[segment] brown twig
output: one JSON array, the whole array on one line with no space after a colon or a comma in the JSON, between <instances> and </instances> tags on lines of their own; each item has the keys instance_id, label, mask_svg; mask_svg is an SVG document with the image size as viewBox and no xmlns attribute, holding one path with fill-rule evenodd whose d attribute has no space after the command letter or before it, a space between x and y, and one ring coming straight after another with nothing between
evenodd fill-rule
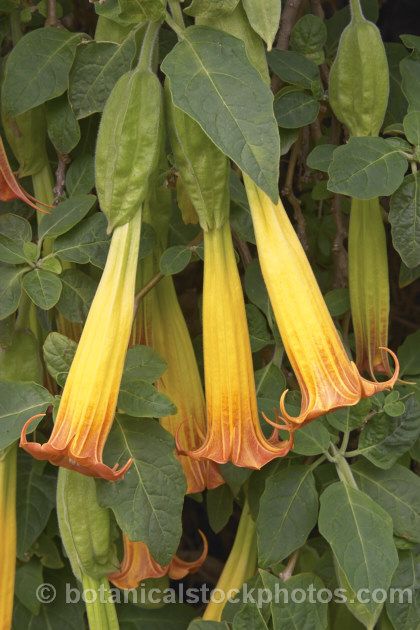
<instances>
[{"instance_id":1,"label":"brown twig","mask_svg":"<svg viewBox=\"0 0 420 630\"><path fill-rule=\"evenodd\" d=\"M275 47L280 50L287 50L289 45L290 35L297 20L303 4L307 2L307 0L287 0L282 9L279 31ZM272 90L275 94L279 90L282 83L280 79L277 76L273 75L272 82Z\"/></svg>"},{"instance_id":2,"label":"brown twig","mask_svg":"<svg viewBox=\"0 0 420 630\"><path fill-rule=\"evenodd\" d=\"M159 272L154 276L153 276L149 282L145 284L139 292L135 295L134 308L134 317L136 315L140 301L164 276L163 272Z\"/></svg>"},{"instance_id":3,"label":"brown twig","mask_svg":"<svg viewBox=\"0 0 420 630\"><path fill-rule=\"evenodd\" d=\"M286 196L292 206L294 214L294 217L297 223L297 231L299 239L306 252L308 249L308 245L306 233L306 223L301 208L301 203L299 199L297 199L293 191L293 181L295 170L301 147L301 133L292 147L284 186L281 193Z\"/></svg>"},{"instance_id":4,"label":"brown twig","mask_svg":"<svg viewBox=\"0 0 420 630\"><path fill-rule=\"evenodd\" d=\"M244 270L251 263L253 259L248 246L246 242L245 242L236 234L235 230L231 227L232 237L233 237L233 241L239 252L239 254Z\"/></svg>"},{"instance_id":5,"label":"brown twig","mask_svg":"<svg viewBox=\"0 0 420 630\"><path fill-rule=\"evenodd\" d=\"M311 7L312 13L318 17L322 20L324 20L325 16L324 11L321 4L321 0L311 0Z\"/></svg>"},{"instance_id":6,"label":"brown twig","mask_svg":"<svg viewBox=\"0 0 420 630\"><path fill-rule=\"evenodd\" d=\"M54 197L54 205L58 205L60 198L64 196L65 182L66 169L67 165L71 162L70 156L66 154L62 154L57 151L58 159L58 166L56 172L56 184L53 189Z\"/></svg>"},{"instance_id":7,"label":"brown twig","mask_svg":"<svg viewBox=\"0 0 420 630\"><path fill-rule=\"evenodd\" d=\"M298 557L300 553L300 549L295 550L290 556L286 566L284 570L279 574L279 576L282 580L283 581L287 581L293 574Z\"/></svg>"},{"instance_id":8,"label":"brown twig","mask_svg":"<svg viewBox=\"0 0 420 630\"><path fill-rule=\"evenodd\" d=\"M61 28L62 26L60 21L57 17L57 11L56 0L47 0L47 15L44 27L56 27Z\"/></svg>"}]
</instances>

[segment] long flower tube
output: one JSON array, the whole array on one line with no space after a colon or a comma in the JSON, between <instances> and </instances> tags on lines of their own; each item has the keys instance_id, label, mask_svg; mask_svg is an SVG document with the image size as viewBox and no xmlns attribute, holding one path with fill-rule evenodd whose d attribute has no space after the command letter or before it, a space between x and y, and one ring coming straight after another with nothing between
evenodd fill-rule
<instances>
[{"instance_id":1,"label":"long flower tube","mask_svg":"<svg viewBox=\"0 0 420 630\"><path fill-rule=\"evenodd\" d=\"M165 359L168 367L157 383L157 389L171 398L177 408L177 413L159 420L160 424L174 436L179 430L179 438L188 449L193 449L199 446L205 432L206 422L206 411L203 390L191 340L176 294L172 278L164 278L141 300L133 328L133 343L148 345ZM187 480L187 494L201 492L207 488L211 489L223 484L224 480L214 462L210 461L198 461L182 455L178 455ZM145 281L153 275L155 267L151 256L148 260L141 261L139 273Z\"/></svg>"},{"instance_id":2,"label":"long flower tube","mask_svg":"<svg viewBox=\"0 0 420 630\"><path fill-rule=\"evenodd\" d=\"M214 621L220 621L222 616L223 609L228 598L232 597L232 593L237 594L245 582L255 574L257 567L257 546L256 525L252 518L249 507L248 502L245 501L234 543L230 553L216 586L215 590L221 592L224 596L217 599L217 601L210 601L205 610L203 616L203 620Z\"/></svg>"},{"instance_id":3,"label":"long flower tube","mask_svg":"<svg viewBox=\"0 0 420 630\"><path fill-rule=\"evenodd\" d=\"M281 418L296 427L303 426L314 418L338 408L354 405L362 398L367 398L380 391L392 388L398 376L399 366L396 356L388 349L395 362L395 371L393 377L384 382L371 382L361 377L356 366L348 357L331 318L307 258L280 200L275 204L246 175L244 179L252 216L262 271L285 349L298 381L302 395L301 411L298 417L290 417L285 408L285 396L287 391L283 393L280 402Z\"/></svg>"},{"instance_id":4,"label":"long flower tube","mask_svg":"<svg viewBox=\"0 0 420 630\"><path fill-rule=\"evenodd\" d=\"M166 575L171 579L179 580L189 574L195 573L199 569L206 559L208 551L208 544L204 534L200 531L204 546L203 552L198 559L190 562L185 561L175 555L167 566L160 566L152 557L146 544L142 542L132 542L125 534L123 535L124 551L124 558L120 570L112 573L108 575L108 579L117 587L123 589L130 589L137 588L140 583L146 579L162 577Z\"/></svg>"},{"instance_id":5,"label":"long flower tube","mask_svg":"<svg viewBox=\"0 0 420 630\"><path fill-rule=\"evenodd\" d=\"M0 604L0 630L10 630L12 623L16 558L16 468L17 452L16 443L0 452L0 556L1 560L0 567L0 587L1 591Z\"/></svg>"},{"instance_id":6,"label":"long flower tube","mask_svg":"<svg viewBox=\"0 0 420 630\"><path fill-rule=\"evenodd\" d=\"M259 422L251 351L242 289L235 259L229 223L227 222L221 227L204 232L205 255L203 301L203 330L205 381L207 416L207 433L203 444L195 451L187 451L183 446L181 451L196 459L208 458L218 463L232 462L237 466L259 469L273 459L287 454L293 445L293 438L279 443L277 429L269 441L264 438ZM176 445L181 449L179 434Z\"/></svg>"},{"instance_id":7,"label":"long flower tube","mask_svg":"<svg viewBox=\"0 0 420 630\"><path fill-rule=\"evenodd\" d=\"M349 281L352 317L356 342L356 365L361 372L368 371L373 379L375 372L391 374L387 353L384 349L388 340L389 293L388 268L385 231L378 198L367 200L352 199L349 232Z\"/></svg>"},{"instance_id":8,"label":"long flower tube","mask_svg":"<svg viewBox=\"0 0 420 630\"><path fill-rule=\"evenodd\" d=\"M138 212L130 222L114 229L106 265L89 313L64 389L53 430L48 442L43 445L27 441L26 432L32 418L27 421L22 431L20 445L37 459L48 460L53 464L76 470L89 476L101 477L111 481L121 478L131 463L130 459L119 471L116 466L111 469L102 462L102 452L114 418L121 377L133 319L135 284L142 212Z\"/></svg>"}]
</instances>

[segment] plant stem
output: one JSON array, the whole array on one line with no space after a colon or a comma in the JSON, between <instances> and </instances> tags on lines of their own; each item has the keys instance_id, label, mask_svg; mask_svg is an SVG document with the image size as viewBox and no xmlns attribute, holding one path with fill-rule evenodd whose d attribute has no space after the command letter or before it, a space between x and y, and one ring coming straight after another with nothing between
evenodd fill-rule
<instances>
[{"instance_id":1,"label":"plant stem","mask_svg":"<svg viewBox=\"0 0 420 630\"><path fill-rule=\"evenodd\" d=\"M177 23L167 11L165 15L165 20L168 25L172 28L177 35L180 40L184 39L183 29L179 27Z\"/></svg>"},{"instance_id":2,"label":"plant stem","mask_svg":"<svg viewBox=\"0 0 420 630\"><path fill-rule=\"evenodd\" d=\"M85 595L85 600L89 626L89 630L119 630L119 625L107 577L99 579L95 579L83 574L83 578L82 582Z\"/></svg>"},{"instance_id":3,"label":"plant stem","mask_svg":"<svg viewBox=\"0 0 420 630\"><path fill-rule=\"evenodd\" d=\"M20 13L19 9L14 9L10 14L10 25L11 29L13 46L17 46L16 45L23 35L21 27L20 18Z\"/></svg>"},{"instance_id":4,"label":"plant stem","mask_svg":"<svg viewBox=\"0 0 420 630\"><path fill-rule=\"evenodd\" d=\"M350 4L352 17L352 20L356 22L365 21L365 20L360 4L360 0L350 0Z\"/></svg>"},{"instance_id":5,"label":"plant stem","mask_svg":"<svg viewBox=\"0 0 420 630\"><path fill-rule=\"evenodd\" d=\"M161 23L158 21L150 22L147 27L142 44L139 60L137 66L137 70L144 72L153 72L153 58L157 36L160 28Z\"/></svg>"},{"instance_id":6,"label":"plant stem","mask_svg":"<svg viewBox=\"0 0 420 630\"><path fill-rule=\"evenodd\" d=\"M335 463L338 475L341 481L347 485L351 486L356 489L358 489L357 483L354 478L349 465L343 455L336 450L334 446L331 447L334 449Z\"/></svg>"},{"instance_id":7,"label":"plant stem","mask_svg":"<svg viewBox=\"0 0 420 630\"><path fill-rule=\"evenodd\" d=\"M171 13L173 18L177 24L181 29L184 29L185 27L182 11L178 0L169 0L169 5Z\"/></svg>"}]
</instances>

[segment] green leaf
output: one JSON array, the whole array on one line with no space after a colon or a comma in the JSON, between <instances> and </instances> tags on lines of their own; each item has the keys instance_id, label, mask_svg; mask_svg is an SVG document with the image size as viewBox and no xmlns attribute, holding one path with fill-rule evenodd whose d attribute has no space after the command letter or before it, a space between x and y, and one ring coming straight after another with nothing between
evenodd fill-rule
<instances>
[{"instance_id":1,"label":"green leaf","mask_svg":"<svg viewBox=\"0 0 420 630\"><path fill-rule=\"evenodd\" d=\"M388 470L381 470L364 460L360 460L352 466L352 471L356 481L361 490L367 494L391 516L393 522L394 534L414 542L420 542L420 480L418 476L403 466L397 464Z\"/></svg>"},{"instance_id":2,"label":"green leaf","mask_svg":"<svg viewBox=\"0 0 420 630\"><path fill-rule=\"evenodd\" d=\"M403 414L398 417L391 417L383 413L378 413L370 419L360 436L359 443L359 452L368 459L375 465L383 469L388 469L392 467L399 457L409 450L420 434L420 407L414 396L410 396L405 402L405 410Z\"/></svg>"},{"instance_id":3,"label":"green leaf","mask_svg":"<svg viewBox=\"0 0 420 630\"><path fill-rule=\"evenodd\" d=\"M346 288L339 289L335 289L327 293L324 297L326 303L331 316L334 317L338 317L343 316L346 312L350 310L350 299L349 290Z\"/></svg>"},{"instance_id":4,"label":"green leaf","mask_svg":"<svg viewBox=\"0 0 420 630\"><path fill-rule=\"evenodd\" d=\"M96 213L80 223L64 235L59 237L54 241L53 248L53 252L58 255L60 259L83 264L90 263L97 267L104 268L109 247L110 239L106 232L107 222L105 216L101 213Z\"/></svg>"},{"instance_id":5,"label":"green leaf","mask_svg":"<svg viewBox=\"0 0 420 630\"><path fill-rule=\"evenodd\" d=\"M62 290L60 298L57 304L57 308L64 317L71 322L84 322L86 319L97 288L97 282L92 278L78 269L72 268L64 271L60 277L62 284Z\"/></svg>"},{"instance_id":6,"label":"green leaf","mask_svg":"<svg viewBox=\"0 0 420 630\"><path fill-rule=\"evenodd\" d=\"M56 497L56 477L49 472L43 471L44 464L40 464L24 451L20 450L18 457L17 492L17 504L16 508L17 518L17 556L22 557L36 541L45 527L55 503Z\"/></svg>"},{"instance_id":7,"label":"green leaf","mask_svg":"<svg viewBox=\"0 0 420 630\"><path fill-rule=\"evenodd\" d=\"M72 361L76 352L77 346L76 342L57 332L52 332L47 337L43 346L43 355L48 371L56 381L59 375L65 375L69 372Z\"/></svg>"},{"instance_id":8,"label":"green leaf","mask_svg":"<svg viewBox=\"0 0 420 630\"><path fill-rule=\"evenodd\" d=\"M33 416L45 412L46 408L53 403L54 399L48 391L43 387L32 382L8 382L0 381L0 450L5 448L11 444L20 437L21 431L26 421ZM27 433L31 433L42 419L38 418L32 422L28 428Z\"/></svg>"},{"instance_id":9,"label":"green leaf","mask_svg":"<svg viewBox=\"0 0 420 630\"><path fill-rule=\"evenodd\" d=\"M413 268L409 268L402 262L401 262L399 278L398 283L399 281L399 288L403 288L407 286L416 280L420 277L420 264Z\"/></svg>"},{"instance_id":10,"label":"green leaf","mask_svg":"<svg viewBox=\"0 0 420 630\"><path fill-rule=\"evenodd\" d=\"M248 60L243 42L224 32L201 26L193 26L182 32L185 38L177 44L165 59L161 67L162 71L168 76L174 103L199 123L216 145L227 155L263 190L276 202L278 198L279 139L272 108L272 94L259 73Z\"/></svg>"},{"instance_id":11,"label":"green leaf","mask_svg":"<svg viewBox=\"0 0 420 630\"><path fill-rule=\"evenodd\" d=\"M57 302L59 300L62 289L62 284L60 279L55 275L47 271L39 269L35 269L24 276L22 283L22 287L33 302L42 309L47 310L53 307Z\"/></svg>"},{"instance_id":12,"label":"green leaf","mask_svg":"<svg viewBox=\"0 0 420 630\"><path fill-rule=\"evenodd\" d=\"M327 429L319 422L313 422L296 431L294 435L294 442L293 451L299 454L306 455L315 455L323 453L328 450L331 438Z\"/></svg>"},{"instance_id":13,"label":"green leaf","mask_svg":"<svg viewBox=\"0 0 420 630\"><path fill-rule=\"evenodd\" d=\"M330 179L328 185L329 190L354 197L358 199L368 199L392 194L400 185L403 180L404 174L407 168L407 159L401 154L397 148L392 148L385 139L374 137L351 137L346 145L341 146L335 149L329 171Z\"/></svg>"},{"instance_id":14,"label":"green leaf","mask_svg":"<svg viewBox=\"0 0 420 630\"><path fill-rule=\"evenodd\" d=\"M319 66L324 60L324 55L323 48L327 38L327 30L323 20L316 16L309 13L300 18L293 28L290 39L290 44L292 49L296 50L305 55Z\"/></svg>"},{"instance_id":15,"label":"green leaf","mask_svg":"<svg viewBox=\"0 0 420 630\"><path fill-rule=\"evenodd\" d=\"M328 144L323 144L315 147L309 154L307 158L307 166L315 170L319 170L321 171L328 172L328 170L333 158L333 153L336 148L336 145Z\"/></svg>"},{"instance_id":16,"label":"green leaf","mask_svg":"<svg viewBox=\"0 0 420 630\"><path fill-rule=\"evenodd\" d=\"M139 255L138 259L139 261L143 259L152 253L155 247L157 239L155 231L151 225L146 222L142 221L140 241L139 251Z\"/></svg>"},{"instance_id":17,"label":"green leaf","mask_svg":"<svg viewBox=\"0 0 420 630\"><path fill-rule=\"evenodd\" d=\"M390 595L387 599L386 604L386 608L387 614L395 630L418 630L420 615L420 592L418 588L420 581L420 558L415 556L412 551L403 551L399 553L400 561L392 579L390 591Z\"/></svg>"},{"instance_id":18,"label":"green leaf","mask_svg":"<svg viewBox=\"0 0 420 630\"><path fill-rule=\"evenodd\" d=\"M394 247L400 255L405 265L412 269L420 264L420 173L417 172L405 177L402 183L392 196L390 202L389 222L391 223L392 238Z\"/></svg>"},{"instance_id":19,"label":"green leaf","mask_svg":"<svg viewBox=\"0 0 420 630\"><path fill-rule=\"evenodd\" d=\"M243 608L235 615L233 622L232 630L268 630L268 628L257 604L249 602L245 604Z\"/></svg>"},{"instance_id":20,"label":"green leaf","mask_svg":"<svg viewBox=\"0 0 420 630\"><path fill-rule=\"evenodd\" d=\"M404 117L403 122L405 134L408 141L415 146L420 146L420 111L412 111Z\"/></svg>"},{"instance_id":21,"label":"green leaf","mask_svg":"<svg viewBox=\"0 0 420 630\"><path fill-rule=\"evenodd\" d=\"M38 560L33 559L28 562L24 563L17 567L15 578L15 594L19 601L30 611L35 615L39 614L41 603L37 596L37 588L43 583L42 566Z\"/></svg>"},{"instance_id":22,"label":"green leaf","mask_svg":"<svg viewBox=\"0 0 420 630\"><path fill-rule=\"evenodd\" d=\"M279 578L265 571L260 571L264 586L271 591L271 607L273 630L326 630L328 623L328 609L327 602L320 597L316 601L316 606L311 597L301 597L302 591L305 595L309 592L317 593L325 590L322 580L314 574L308 573L297 574L291 577L284 582Z\"/></svg>"},{"instance_id":23,"label":"green leaf","mask_svg":"<svg viewBox=\"0 0 420 630\"><path fill-rule=\"evenodd\" d=\"M243 5L249 21L254 31L266 42L268 50L271 50L273 42L279 27L281 7L281 0L243 0Z\"/></svg>"},{"instance_id":24,"label":"green leaf","mask_svg":"<svg viewBox=\"0 0 420 630\"><path fill-rule=\"evenodd\" d=\"M255 371L255 381L257 397L261 397L277 401L277 406L282 393L286 388L286 379L283 373L279 367L273 363L269 363L265 367Z\"/></svg>"},{"instance_id":25,"label":"green leaf","mask_svg":"<svg viewBox=\"0 0 420 630\"><path fill-rule=\"evenodd\" d=\"M205 18L218 17L222 14L231 14L237 5L239 0L192 0L191 4L184 10L185 14L197 17L199 16Z\"/></svg>"},{"instance_id":26,"label":"green leaf","mask_svg":"<svg viewBox=\"0 0 420 630\"><path fill-rule=\"evenodd\" d=\"M173 437L153 420L124 418L117 415L105 447L105 459L113 465L118 461L125 464L132 457L134 462L125 474L124 479L113 483L99 481L98 490L98 500L103 507L109 507L114 511L118 524L131 540L145 542L156 561L164 567L170 562L177 549L181 533L181 514L186 486L186 482L182 467L174 455L174 444Z\"/></svg>"},{"instance_id":27,"label":"green leaf","mask_svg":"<svg viewBox=\"0 0 420 630\"><path fill-rule=\"evenodd\" d=\"M258 259L254 259L247 267L245 273L245 290L248 297L259 309L263 311L266 316L269 314L270 302Z\"/></svg>"},{"instance_id":28,"label":"green leaf","mask_svg":"<svg viewBox=\"0 0 420 630\"><path fill-rule=\"evenodd\" d=\"M420 60L417 52L413 52L410 56L401 60L400 65L401 79L402 77L401 88L409 104L409 111L420 111Z\"/></svg>"},{"instance_id":29,"label":"green leaf","mask_svg":"<svg viewBox=\"0 0 420 630\"><path fill-rule=\"evenodd\" d=\"M13 49L8 58L5 78L2 93L3 106L7 115L15 116L62 94L68 88L68 73L73 62L77 44L82 40L82 34L55 28L44 28L31 31L24 35Z\"/></svg>"},{"instance_id":30,"label":"green leaf","mask_svg":"<svg viewBox=\"0 0 420 630\"><path fill-rule=\"evenodd\" d=\"M206 495L207 511L210 526L215 533L219 533L227 524L233 512L234 500L232 492L227 484L223 484L216 488L208 490Z\"/></svg>"},{"instance_id":31,"label":"green leaf","mask_svg":"<svg viewBox=\"0 0 420 630\"><path fill-rule=\"evenodd\" d=\"M420 330L407 336L398 350L398 358L401 368L401 375L411 374L416 375L420 373L420 356L418 349L420 342Z\"/></svg>"},{"instance_id":32,"label":"green leaf","mask_svg":"<svg viewBox=\"0 0 420 630\"><path fill-rule=\"evenodd\" d=\"M350 431L362 425L371 409L371 401L368 399L362 399L357 405L351 406L336 410L326 415L326 419L330 425L340 431Z\"/></svg>"},{"instance_id":33,"label":"green leaf","mask_svg":"<svg viewBox=\"0 0 420 630\"><path fill-rule=\"evenodd\" d=\"M341 482L337 482L329 486L323 493L320 500L319 530L331 546L339 569L338 578L341 570L343 579L341 583L357 593L363 587L366 593L374 593L376 589L388 589L393 574L398 563L398 558L392 535L392 522L390 516L368 496L362 492ZM365 605L364 613L370 617L370 628L373 626L382 606L371 599Z\"/></svg>"},{"instance_id":34,"label":"green leaf","mask_svg":"<svg viewBox=\"0 0 420 630\"><path fill-rule=\"evenodd\" d=\"M56 237L61 235L67 232L82 220L94 205L97 198L93 195L81 195L75 196L59 204L52 210L51 214L44 216L40 224L39 231L39 238Z\"/></svg>"},{"instance_id":35,"label":"green leaf","mask_svg":"<svg viewBox=\"0 0 420 630\"><path fill-rule=\"evenodd\" d=\"M270 333L268 329L266 319L258 308L252 304L246 304L245 307L252 352L257 352L273 341Z\"/></svg>"},{"instance_id":36,"label":"green leaf","mask_svg":"<svg viewBox=\"0 0 420 630\"><path fill-rule=\"evenodd\" d=\"M283 560L293 551L303 545L316 523L318 511L318 499L313 474L308 467L298 465L281 470L267 479L264 492L261 498L257 524L258 550L259 562L262 567L271 566Z\"/></svg>"},{"instance_id":37,"label":"green leaf","mask_svg":"<svg viewBox=\"0 0 420 630\"><path fill-rule=\"evenodd\" d=\"M192 623L188 626L188 630L229 630L229 625L225 622L213 621L209 620L197 619L192 621Z\"/></svg>"},{"instance_id":38,"label":"green leaf","mask_svg":"<svg viewBox=\"0 0 420 630\"><path fill-rule=\"evenodd\" d=\"M41 565L53 569L61 569L64 565L57 547L54 541L46 533L42 533L28 551L28 553L37 557L40 558Z\"/></svg>"},{"instance_id":39,"label":"green leaf","mask_svg":"<svg viewBox=\"0 0 420 630\"><path fill-rule=\"evenodd\" d=\"M287 87L280 91L276 97L274 105L274 112L278 125L285 128L296 128L308 125L313 122L317 118L319 111L319 103L314 97L297 88L291 88Z\"/></svg>"},{"instance_id":40,"label":"green leaf","mask_svg":"<svg viewBox=\"0 0 420 630\"><path fill-rule=\"evenodd\" d=\"M156 381L160 378L167 368L167 364L165 360L150 347L142 345L135 345L128 349L125 361L122 379L123 384L140 379L144 381L152 383Z\"/></svg>"},{"instance_id":41,"label":"green leaf","mask_svg":"<svg viewBox=\"0 0 420 630\"><path fill-rule=\"evenodd\" d=\"M159 265L161 272L166 276L178 273L184 269L189 264L192 254L192 250L182 245L178 245L169 248L162 254Z\"/></svg>"},{"instance_id":42,"label":"green leaf","mask_svg":"<svg viewBox=\"0 0 420 630\"><path fill-rule=\"evenodd\" d=\"M101 112L111 91L115 84L122 75L130 70L136 47L134 36L130 35L123 44L91 41L79 46L71 70L69 78L69 98L78 119L84 118L95 112Z\"/></svg>"},{"instance_id":43,"label":"green leaf","mask_svg":"<svg viewBox=\"0 0 420 630\"><path fill-rule=\"evenodd\" d=\"M42 385L43 382L43 368L41 360L39 356L39 345L38 341L32 332L24 329L15 331L11 345L0 353L0 379L4 381L32 381Z\"/></svg>"},{"instance_id":44,"label":"green leaf","mask_svg":"<svg viewBox=\"0 0 420 630\"><path fill-rule=\"evenodd\" d=\"M48 135L56 150L63 154L69 154L79 142L81 135L80 128L72 108L69 102L66 94L63 95L46 103L46 114Z\"/></svg>"},{"instance_id":45,"label":"green leaf","mask_svg":"<svg viewBox=\"0 0 420 630\"><path fill-rule=\"evenodd\" d=\"M226 482L229 486L232 492L234 497L237 497L240 491L243 484L245 483L252 473L252 470L245 468L235 466L232 462L226 462L228 463L219 465L219 470Z\"/></svg>"},{"instance_id":46,"label":"green leaf","mask_svg":"<svg viewBox=\"0 0 420 630\"><path fill-rule=\"evenodd\" d=\"M70 165L66 173L66 188L69 196L83 195L89 193L93 188L95 184L94 161L94 157L88 154L84 154L77 157Z\"/></svg>"},{"instance_id":47,"label":"green leaf","mask_svg":"<svg viewBox=\"0 0 420 630\"><path fill-rule=\"evenodd\" d=\"M127 414L134 417L152 417L156 418L165 417L176 413L176 407L166 395L160 392L151 384L139 379L126 381L121 386L118 398L118 409Z\"/></svg>"},{"instance_id":48,"label":"green leaf","mask_svg":"<svg viewBox=\"0 0 420 630\"><path fill-rule=\"evenodd\" d=\"M32 240L32 230L29 221L22 217L14 214L7 213L0 216L0 260L7 263L16 264L20 264L27 261L27 257L24 250L24 245Z\"/></svg>"},{"instance_id":49,"label":"green leaf","mask_svg":"<svg viewBox=\"0 0 420 630\"><path fill-rule=\"evenodd\" d=\"M39 261L39 268L53 273L59 275L62 271L62 266L58 258L54 257L49 258L47 257Z\"/></svg>"},{"instance_id":50,"label":"green leaf","mask_svg":"<svg viewBox=\"0 0 420 630\"><path fill-rule=\"evenodd\" d=\"M318 68L316 64L299 52L289 51L274 49L267 56L269 65L275 74L285 82L306 89L312 89L313 85L320 82Z\"/></svg>"}]
</instances>

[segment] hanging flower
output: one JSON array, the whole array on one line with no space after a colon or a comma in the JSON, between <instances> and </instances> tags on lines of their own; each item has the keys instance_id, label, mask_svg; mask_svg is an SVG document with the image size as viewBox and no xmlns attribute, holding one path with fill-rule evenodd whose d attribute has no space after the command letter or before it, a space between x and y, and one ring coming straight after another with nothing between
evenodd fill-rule
<instances>
[{"instance_id":1,"label":"hanging flower","mask_svg":"<svg viewBox=\"0 0 420 630\"><path fill-rule=\"evenodd\" d=\"M234 254L229 223L227 222L219 229L213 229L204 233L205 254L203 304L203 330L205 383L207 414L207 433L203 444L194 451L183 449L189 456L199 459L207 458L219 463L233 462L237 466L259 469L272 459L286 455L293 445L292 437L287 441L278 442L278 430L276 430L270 440L266 440L261 430L258 415L252 358L242 290ZM177 442L179 449L181 440L178 435Z\"/></svg>"},{"instance_id":2,"label":"hanging flower","mask_svg":"<svg viewBox=\"0 0 420 630\"><path fill-rule=\"evenodd\" d=\"M5 202L14 199L20 199L28 205L41 212L49 214L47 210L40 208L36 203L49 208L53 207L39 201L25 191L18 182L12 171L6 155L2 139L0 137L0 200Z\"/></svg>"},{"instance_id":3,"label":"hanging flower","mask_svg":"<svg viewBox=\"0 0 420 630\"><path fill-rule=\"evenodd\" d=\"M53 430L48 442L43 445L27 441L26 430L32 419L28 420L22 430L20 445L37 459L48 460L53 464L76 470L89 476L101 477L111 481L122 477L131 463L130 459L120 471L115 467L111 469L102 462L102 452L114 418L119 389L133 318L135 283L142 213L138 213L130 222L114 229L106 265L89 313L64 389Z\"/></svg>"},{"instance_id":4,"label":"hanging flower","mask_svg":"<svg viewBox=\"0 0 420 630\"><path fill-rule=\"evenodd\" d=\"M199 446L205 431L206 423L204 394L191 340L176 294L172 278L164 278L141 300L133 328L133 343L148 345L165 359L168 367L157 383L157 388L171 399L177 407L177 413L159 420L160 424L174 436L179 429L179 437L189 450ZM187 494L214 488L225 483L216 464L210 461L198 461L183 455L178 455L187 480ZM153 265L150 260L141 262L140 270L145 284L153 272Z\"/></svg>"},{"instance_id":5,"label":"hanging flower","mask_svg":"<svg viewBox=\"0 0 420 630\"><path fill-rule=\"evenodd\" d=\"M276 205L245 175L245 183L253 221L262 271L285 349L298 381L302 395L301 411L298 417L290 417L285 408L285 391L280 400L281 418L296 427L304 425L312 419L338 408L357 404L361 398L367 398L380 391L391 388L397 379L399 366L396 356L388 349L396 364L395 374L386 382L371 382L361 377L356 366L348 357L331 318L307 258L280 200Z\"/></svg>"},{"instance_id":6,"label":"hanging flower","mask_svg":"<svg viewBox=\"0 0 420 630\"><path fill-rule=\"evenodd\" d=\"M204 543L204 548L201 555L196 561L189 562L184 561L175 555L167 566L160 566L152 557L146 544L142 542L133 542L123 533L124 555L120 570L112 573L108 575L108 579L117 587L123 589L134 589L143 581L150 578L158 578L167 575L169 578L179 580L189 574L193 574L199 569L206 559L208 551L208 544L206 538L203 533L199 531Z\"/></svg>"}]
</instances>

